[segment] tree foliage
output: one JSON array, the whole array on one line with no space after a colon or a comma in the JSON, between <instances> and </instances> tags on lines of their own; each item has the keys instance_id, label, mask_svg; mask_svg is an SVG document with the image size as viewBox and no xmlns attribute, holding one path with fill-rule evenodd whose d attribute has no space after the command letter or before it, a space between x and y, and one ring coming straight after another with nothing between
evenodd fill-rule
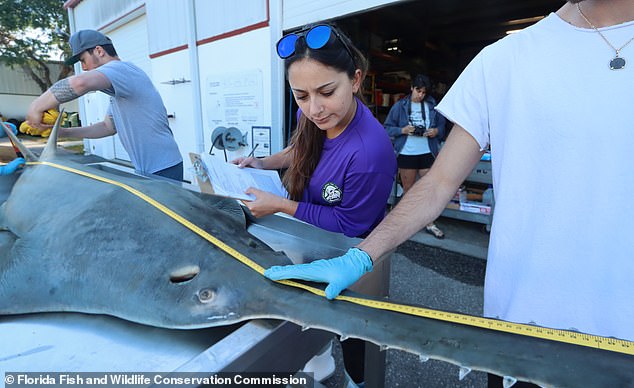
<instances>
[{"instance_id":1,"label":"tree foliage","mask_svg":"<svg viewBox=\"0 0 634 388\"><path fill-rule=\"evenodd\" d=\"M60 60L59 53L63 53L63 59L70 55L70 49L68 43L69 26L67 11L63 8L64 0L0 0L0 54L0 63L15 68L20 68L34 80L44 92L57 80L67 77L72 72L73 68L62 64L61 69L57 74L51 74L51 68L47 65L51 62Z\"/></svg>"}]
</instances>

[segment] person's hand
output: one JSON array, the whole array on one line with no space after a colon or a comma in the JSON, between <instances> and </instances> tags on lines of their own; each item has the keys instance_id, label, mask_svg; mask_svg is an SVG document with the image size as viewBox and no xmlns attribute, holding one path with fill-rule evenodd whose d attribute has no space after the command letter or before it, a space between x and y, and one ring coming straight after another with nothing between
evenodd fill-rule
<instances>
[{"instance_id":1,"label":"person's hand","mask_svg":"<svg viewBox=\"0 0 634 388\"><path fill-rule=\"evenodd\" d=\"M324 283L328 283L325 292L326 298L331 300L335 298L345 289L354 283L366 273L372 271L373 267L371 258L367 253L357 248L351 248L343 255L335 258L318 260L307 264L303 264L283 266L274 266L264 271L264 276L272 280L295 279L299 279Z\"/></svg>"},{"instance_id":2,"label":"person's hand","mask_svg":"<svg viewBox=\"0 0 634 388\"><path fill-rule=\"evenodd\" d=\"M252 157L240 157L230 161L230 163L238 165L238 167L242 168L246 167L250 167L259 169L263 169L263 164L262 160L251 156Z\"/></svg>"},{"instance_id":3,"label":"person's hand","mask_svg":"<svg viewBox=\"0 0 634 388\"><path fill-rule=\"evenodd\" d=\"M268 215L281 211L284 199L284 198L271 193L250 187L244 193L253 195L257 198L251 201L242 201L243 203L255 217L259 218Z\"/></svg>"},{"instance_id":4,"label":"person's hand","mask_svg":"<svg viewBox=\"0 0 634 388\"><path fill-rule=\"evenodd\" d=\"M55 109L50 109L46 111L42 112L32 109L27 114L26 121L28 125L38 133L33 133L33 135L40 135L44 131L52 129L56 120L59 115L59 111Z\"/></svg>"},{"instance_id":5,"label":"person's hand","mask_svg":"<svg viewBox=\"0 0 634 388\"><path fill-rule=\"evenodd\" d=\"M423 136L432 138L437 136L438 134L438 129L436 128L429 128L424 132Z\"/></svg>"},{"instance_id":6,"label":"person's hand","mask_svg":"<svg viewBox=\"0 0 634 388\"><path fill-rule=\"evenodd\" d=\"M43 125L42 122L42 114L39 112L29 112L26 117L26 121L29 126L35 128L39 128Z\"/></svg>"},{"instance_id":7,"label":"person's hand","mask_svg":"<svg viewBox=\"0 0 634 388\"><path fill-rule=\"evenodd\" d=\"M405 135L411 135L414 133L415 129L415 128L413 125L409 124L408 125L402 128L402 134Z\"/></svg>"},{"instance_id":8,"label":"person's hand","mask_svg":"<svg viewBox=\"0 0 634 388\"><path fill-rule=\"evenodd\" d=\"M8 175L12 174L16 171L18 167L25 164L26 163L25 159L24 159L20 157L17 158L5 165L0 167L0 175Z\"/></svg>"}]
</instances>

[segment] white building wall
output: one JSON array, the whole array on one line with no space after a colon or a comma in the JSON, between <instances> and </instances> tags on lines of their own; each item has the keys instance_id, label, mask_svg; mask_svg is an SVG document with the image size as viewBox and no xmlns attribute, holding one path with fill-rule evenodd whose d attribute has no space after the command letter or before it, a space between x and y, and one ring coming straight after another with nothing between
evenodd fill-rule
<instances>
[{"instance_id":1,"label":"white building wall","mask_svg":"<svg viewBox=\"0 0 634 388\"><path fill-rule=\"evenodd\" d=\"M192 95L192 89L197 86L191 82L192 78L189 65L189 54L187 50L182 50L171 54L152 59L153 73L153 78L168 113L170 126L183 157L185 170L185 179L190 180L191 175L188 169L191 164L187 153L196 151L196 136L195 113ZM180 82L182 80L188 82Z\"/></svg>"},{"instance_id":2,"label":"white building wall","mask_svg":"<svg viewBox=\"0 0 634 388\"><path fill-rule=\"evenodd\" d=\"M196 21L198 36L199 40L209 37L217 36L265 21L267 18L267 0L217 0L213 1L203 0L195 0L196 12Z\"/></svg>"},{"instance_id":3,"label":"white building wall","mask_svg":"<svg viewBox=\"0 0 634 388\"><path fill-rule=\"evenodd\" d=\"M125 15L129 15L135 10L144 5L145 1L141 0L109 0L105 1L95 0L80 1L73 9L72 23L74 24L75 31L85 29L95 29L102 30L111 24L116 23L121 24L125 23Z\"/></svg>"},{"instance_id":4,"label":"white building wall","mask_svg":"<svg viewBox=\"0 0 634 388\"><path fill-rule=\"evenodd\" d=\"M228 160L249 153L252 147L251 136L251 126L271 126L271 115L272 111L270 93L271 87L271 56L270 52L271 42L269 28L262 28L229 38L208 43L199 47L203 117L205 148L207 153L211 147L211 136L214 129L220 126L236 126L246 137L248 145L237 151L228 153ZM230 113L232 96L227 95L231 92L231 84L235 85L236 99L235 105L242 105L240 117L234 121ZM271 128L272 138L275 132L280 133L281 128ZM214 88L213 82L224 83L218 88ZM280 145L272 144L273 150L280 150ZM210 94L218 90L221 96ZM222 152L216 152L218 156L225 158ZM245 104L252 104L253 106L245 108ZM219 102L222 107L216 107Z\"/></svg>"},{"instance_id":5,"label":"white building wall","mask_svg":"<svg viewBox=\"0 0 634 388\"><path fill-rule=\"evenodd\" d=\"M189 30L187 21L188 1L160 0L147 0L146 5L148 20L149 51L152 55L187 45L188 35Z\"/></svg>"},{"instance_id":6,"label":"white building wall","mask_svg":"<svg viewBox=\"0 0 634 388\"><path fill-rule=\"evenodd\" d=\"M0 115L6 119L11 119L24 120L29 107L32 101L34 101L37 96L29 95L22 95L4 94L0 93Z\"/></svg>"},{"instance_id":7,"label":"white building wall","mask_svg":"<svg viewBox=\"0 0 634 388\"><path fill-rule=\"evenodd\" d=\"M283 0L283 29L286 30L296 28L308 24L320 21L323 21L365 11L391 3L396 3L403 0L321 0L317 1L295 0Z\"/></svg>"},{"instance_id":8,"label":"white building wall","mask_svg":"<svg viewBox=\"0 0 634 388\"><path fill-rule=\"evenodd\" d=\"M150 0L146 2L150 55L152 59L153 79L161 94L169 114L174 116L169 122L183 155L185 167L185 179L191 180L189 152L208 152L211 147L211 131L220 124L216 123L212 128L207 114L206 82L212 71L214 76L226 76L227 72L241 71L244 62L259 73L259 94L264 94L266 81L266 92L270 94L270 53L265 57L251 57L245 60L242 50L251 51L259 44L270 45L270 38L263 43L258 40L250 41L244 46L242 34L248 35L266 26L268 15L267 0L195 0L178 2L178 6L167 0ZM260 101L259 118L269 117L258 121L259 125L270 125L270 114L266 114ZM250 138L251 125L240 129ZM193 3L195 16L190 18L188 12ZM190 65L192 58L198 58L198 67ZM251 149L244 148L237 153L247 152ZM261 101L269 101L268 96ZM267 78L261 76L266 72Z\"/></svg>"}]
</instances>

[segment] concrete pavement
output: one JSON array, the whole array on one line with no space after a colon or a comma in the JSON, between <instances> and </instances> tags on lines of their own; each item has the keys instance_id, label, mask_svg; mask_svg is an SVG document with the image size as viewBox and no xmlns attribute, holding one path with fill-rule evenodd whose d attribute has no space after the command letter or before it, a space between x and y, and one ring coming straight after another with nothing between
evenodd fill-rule
<instances>
[{"instance_id":1,"label":"concrete pavement","mask_svg":"<svg viewBox=\"0 0 634 388\"><path fill-rule=\"evenodd\" d=\"M424 229L414 235L410 240L416 242L429 246L481 259L486 259L489 239L489 234L485 229L484 225L476 223L458 220L444 217L440 217L435 223L445 234L445 239L438 239L425 231Z\"/></svg>"}]
</instances>

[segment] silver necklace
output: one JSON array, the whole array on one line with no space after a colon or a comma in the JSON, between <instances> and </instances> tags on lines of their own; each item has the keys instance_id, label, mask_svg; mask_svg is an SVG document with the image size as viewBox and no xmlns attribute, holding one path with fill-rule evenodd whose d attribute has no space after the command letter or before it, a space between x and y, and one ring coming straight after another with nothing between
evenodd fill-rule
<instances>
[{"instance_id":1,"label":"silver necklace","mask_svg":"<svg viewBox=\"0 0 634 388\"><path fill-rule=\"evenodd\" d=\"M620 51L624 48L630 43L634 40L634 36L630 39L618 49L614 47L598 28L594 26L584 14L581 9L580 4L581 3L577 3L577 9L582 18L587 22L589 26L597 32L606 43L610 47L615 51L615 57L609 62L610 70L619 70L624 68L626 64L626 60L620 56Z\"/></svg>"}]
</instances>

